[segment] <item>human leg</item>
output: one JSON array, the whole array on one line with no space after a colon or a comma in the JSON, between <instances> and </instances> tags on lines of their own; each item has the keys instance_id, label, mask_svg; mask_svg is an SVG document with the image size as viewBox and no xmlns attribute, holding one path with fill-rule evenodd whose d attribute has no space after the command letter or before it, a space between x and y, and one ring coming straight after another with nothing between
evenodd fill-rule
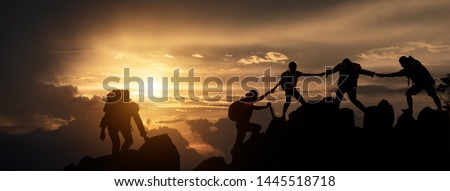
<instances>
[{"instance_id":1,"label":"human leg","mask_svg":"<svg viewBox=\"0 0 450 191\"><path fill-rule=\"evenodd\" d=\"M441 100L439 98L436 92L436 91L433 86L430 85L425 88L429 96L432 97L432 98L434 102L437 107L438 110L442 110Z\"/></svg>"},{"instance_id":2,"label":"human leg","mask_svg":"<svg viewBox=\"0 0 450 191\"><path fill-rule=\"evenodd\" d=\"M233 149L234 150L240 147L243 143L245 136L246 131L245 130L245 126L246 124L241 122L237 122L236 125L237 133L235 143Z\"/></svg>"},{"instance_id":3,"label":"human leg","mask_svg":"<svg viewBox=\"0 0 450 191\"><path fill-rule=\"evenodd\" d=\"M282 119L285 119L285 115L287 111L287 110L289 107L291 100L292 94L288 93L286 89L285 93L286 97L285 102L283 106L283 110Z\"/></svg>"},{"instance_id":4,"label":"human leg","mask_svg":"<svg viewBox=\"0 0 450 191\"><path fill-rule=\"evenodd\" d=\"M337 88L335 93L336 95L336 104L337 108L339 108L340 104L344 98L344 93L345 93L347 88L343 85L346 85L341 83Z\"/></svg>"},{"instance_id":5,"label":"human leg","mask_svg":"<svg viewBox=\"0 0 450 191\"><path fill-rule=\"evenodd\" d=\"M413 100L412 95L415 95L424 89L422 86L414 85L406 91L405 95L407 100L408 108L409 110L413 111Z\"/></svg>"},{"instance_id":6,"label":"human leg","mask_svg":"<svg viewBox=\"0 0 450 191\"><path fill-rule=\"evenodd\" d=\"M304 99L302 95L295 89L293 91L293 95L295 99L299 101L299 102L303 104L307 104L307 103Z\"/></svg>"},{"instance_id":7,"label":"human leg","mask_svg":"<svg viewBox=\"0 0 450 191\"><path fill-rule=\"evenodd\" d=\"M118 134L118 129L112 126L108 126L108 133L110 137L112 144L112 154L115 154L119 153L120 144L120 140Z\"/></svg>"},{"instance_id":8,"label":"human leg","mask_svg":"<svg viewBox=\"0 0 450 191\"><path fill-rule=\"evenodd\" d=\"M354 86L353 88L349 88L349 91L348 89L347 93L351 102L362 111L365 112L366 107L358 100L357 101L356 94L356 87Z\"/></svg>"},{"instance_id":9,"label":"human leg","mask_svg":"<svg viewBox=\"0 0 450 191\"><path fill-rule=\"evenodd\" d=\"M129 126L125 127L125 128L121 130L122 135L124 139L124 142L121 148L121 151L124 151L129 150L130 146L132 145L133 141L131 130L131 128L132 127Z\"/></svg>"}]
</instances>

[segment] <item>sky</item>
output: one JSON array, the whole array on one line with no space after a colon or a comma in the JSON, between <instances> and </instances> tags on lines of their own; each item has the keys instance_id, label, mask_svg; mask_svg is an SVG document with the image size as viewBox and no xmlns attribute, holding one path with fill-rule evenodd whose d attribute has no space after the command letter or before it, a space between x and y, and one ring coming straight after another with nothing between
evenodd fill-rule
<instances>
[{"instance_id":1,"label":"sky","mask_svg":"<svg viewBox=\"0 0 450 191\"><path fill-rule=\"evenodd\" d=\"M227 119L227 96L237 98L246 92L236 84L228 87L226 82L233 77L239 77L240 81L247 77L261 77L269 70L271 76L278 78L290 61L298 62L298 70L307 73L322 73L327 66L334 66L346 58L358 63L365 69L381 73L395 72L401 69L397 59L403 55L410 55L421 61L436 79L450 72L450 36L448 32L450 24L450 2L445 0L434 0L324 1L282 0L278 1L261 0L236 1L106 1L102 2L66 1L18 1L6 3L1 7L2 28L0 35L2 39L1 48L2 66L0 82L3 91L0 103L0 141L12 146L9 154L12 161L20 155L14 155L14 148L42 151L61 163L56 164L37 161L27 166L34 169L61 169L66 163L75 162L85 155L99 156L108 152L110 143L98 141L98 123L102 114L101 98L109 92L103 88L103 82L109 77L120 78L120 83L109 83L114 87L123 88L126 67L131 77L139 77L144 83L144 87L139 91L137 83L131 83L130 88L133 100L139 103L141 115L150 134L169 133L183 151L182 168L189 169L203 159L213 155L223 155L229 161L229 151L235 135L234 124ZM407 105L403 95L408 87L406 78L372 78L362 75L359 80L358 97L366 106L374 105L384 98L393 104L397 115ZM174 97L174 84L170 81L176 71L185 78L191 68L199 79L192 91L201 99L197 102L179 102ZM328 95L337 87L329 78L300 79L298 85L308 100L317 100L316 93ZM222 80L225 88L209 94L212 96L222 96L222 100L211 102L205 101L202 91L204 81L212 78ZM147 98L150 89L156 97L162 95L164 77L168 79L168 102L154 102ZM424 92L414 98L416 111L428 105L434 108L433 102ZM257 111L252 120L266 126L269 113L265 111ZM276 91L274 109L279 116L283 102L283 92ZM275 84L259 83L250 83L249 88L256 88L262 93ZM354 109L357 123L361 124L362 114L350 103L344 103L340 106ZM58 157L54 154L70 148L78 152ZM185 82L180 84L181 95L187 97L189 88ZM296 109L301 104L293 103L289 111ZM143 93L145 100L139 100L139 93ZM58 151L50 145L59 145ZM90 149L85 145L98 145ZM312 96L306 96L309 89ZM133 147L140 146L138 141Z\"/></svg>"}]
</instances>

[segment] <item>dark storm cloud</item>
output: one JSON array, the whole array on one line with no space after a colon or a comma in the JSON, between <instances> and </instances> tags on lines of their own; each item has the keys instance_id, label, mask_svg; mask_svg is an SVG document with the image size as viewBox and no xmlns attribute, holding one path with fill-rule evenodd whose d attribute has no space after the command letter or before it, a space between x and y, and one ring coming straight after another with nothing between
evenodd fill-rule
<instances>
[{"instance_id":1,"label":"dark storm cloud","mask_svg":"<svg viewBox=\"0 0 450 191\"><path fill-rule=\"evenodd\" d=\"M15 121L18 129L30 129L40 125L39 121L42 116L54 117L66 119L70 118L70 114L65 113L65 105L73 98L77 91L75 87L69 86L55 86L57 83L55 77L64 65L60 63L57 59L49 55L50 45L46 42L49 37L46 33L47 27L50 22L59 18L51 14L54 7L50 6L46 7L39 4L34 5L20 4L16 2L7 4L1 7L4 9L2 18L5 22L4 28L1 35L2 41L1 45L2 68L2 72L0 76L0 83L3 93L0 102L0 115L10 120Z\"/></svg>"},{"instance_id":2,"label":"dark storm cloud","mask_svg":"<svg viewBox=\"0 0 450 191\"><path fill-rule=\"evenodd\" d=\"M99 121L103 114L102 110L103 104L98 96L92 99L82 97L78 97L66 105L66 109L77 119L53 131L45 131L41 129L37 129L31 133L27 134L16 134L0 133L0 150L2 150L2 157L0 157L0 170L61 170L71 163L77 163L83 156L87 155L93 157L101 156L110 152L110 143L101 142L98 138L100 134Z\"/></svg>"},{"instance_id":3,"label":"dark storm cloud","mask_svg":"<svg viewBox=\"0 0 450 191\"><path fill-rule=\"evenodd\" d=\"M80 2L75 3L58 1L50 2L16 2L7 2L2 7L2 20L4 24L1 36L2 40L1 46L2 68L0 78L0 83L3 93L0 102L0 117L12 122L9 126L13 125L16 127L2 127L6 124L0 124L0 131L15 129L18 132L26 132L36 128L47 128L44 123L53 123L57 120L65 121L70 120L73 114L66 107L78 92L76 87L70 86L60 86L57 78L60 73L66 70L67 64L57 53L72 51L82 51L84 47L76 42L76 38L87 34L81 32L91 27L86 24L88 19L94 24L96 19L106 21L100 14L93 14L85 15L86 10L90 9L90 3ZM49 118L43 121L42 117Z\"/></svg>"},{"instance_id":4,"label":"dark storm cloud","mask_svg":"<svg viewBox=\"0 0 450 191\"><path fill-rule=\"evenodd\" d=\"M75 115L72 110L68 109L68 107L75 98L75 95L77 91L75 87L69 86L61 86L59 87L49 84L29 82L25 85L17 84L13 88L17 88L17 91L6 88L9 95L2 96L1 105L0 116L8 119L14 122L15 128L18 132L23 131L30 131L35 128L44 128L48 129L51 125L58 125L58 119L62 122L67 121L74 117ZM42 120L45 116L49 120ZM1 128L4 124L0 124L0 132Z\"/></svg>"}]
</instances>

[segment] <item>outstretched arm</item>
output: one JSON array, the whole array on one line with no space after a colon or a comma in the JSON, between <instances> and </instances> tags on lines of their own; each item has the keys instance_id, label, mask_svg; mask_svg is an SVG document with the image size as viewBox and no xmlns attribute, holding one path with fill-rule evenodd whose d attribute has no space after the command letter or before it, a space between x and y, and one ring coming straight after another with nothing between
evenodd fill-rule
<instances>
[{"instance_id":1,"label":"outstretched arm","mask_svg":"<svg viewBox=\"0 0 450 191\"><path fill-rule=\"evenodd\" d=\"M375 72L366 70L365 69L361 69L360 74L366 75L372 77L372 79L375 74Z\"/></svg>"},{"instance_id":2,"label":"outstretched arm","mask_svg":"<svg viewBox=\"0 0 450 191\"><path fill-rule=\"evenodd\" d=\"M258 98L257 102L261 101L263 99L269 95L271 92L272 94L272 90L271 90L267 92L263 95Z\"/></svg>"},{"instance_id":3,"label":"outstretched arm","mask_svg":"<svg viewBox=\"0 0 450 191\"><path fill-rule=\"evenodd\" d=\"M381 77L398 77L405 76L407 75L405 70L403 69L397 72L385 74L375 74L376 76Z\"/></svg>"}]
</instances>

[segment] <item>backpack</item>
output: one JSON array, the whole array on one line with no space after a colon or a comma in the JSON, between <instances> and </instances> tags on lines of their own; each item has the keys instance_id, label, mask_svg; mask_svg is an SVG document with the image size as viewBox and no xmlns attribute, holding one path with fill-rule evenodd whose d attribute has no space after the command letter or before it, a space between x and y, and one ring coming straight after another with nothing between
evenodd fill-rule
<instances>
[{"instance_id":1,"label":"backpack","mask_svg":"<svg viewBox=\"0 0 450 191\"><path fill-rule=\"evenodd\" d=\"M344 64L343 62L341 69L341 75L347 75L352 78L357 79L359 78L359 75L362 68L360 64L354 63L353 62L350 64Z\"/></svg>"},{"instance_id":2,"label":"backpack","mask_svg":"<svg viewBox=\"0 0 450 191\"><path fill-rule=\"evenodd\" d=\"M234 102L229 106L228 115L228 117L233 121L240 121L245 120L246 113L244 112L246 111L245 104L239 100Z\"/></svg>"},{"instance_id":3,"label":"backpack","mask_svg":"<svg viewBox=\"0 0 450 191\"><path fill-rule=\"evenodd\" d=\"M410 78L413 78L419 81L420 82L428 83L432 83L435 84L434 80L429 72L423 65L421 62L411 56L408 57L409 65L411 67L407 68L408 72L413 76L409 77L408 75L408 86Z\"/></svg>"}]
</instances>

